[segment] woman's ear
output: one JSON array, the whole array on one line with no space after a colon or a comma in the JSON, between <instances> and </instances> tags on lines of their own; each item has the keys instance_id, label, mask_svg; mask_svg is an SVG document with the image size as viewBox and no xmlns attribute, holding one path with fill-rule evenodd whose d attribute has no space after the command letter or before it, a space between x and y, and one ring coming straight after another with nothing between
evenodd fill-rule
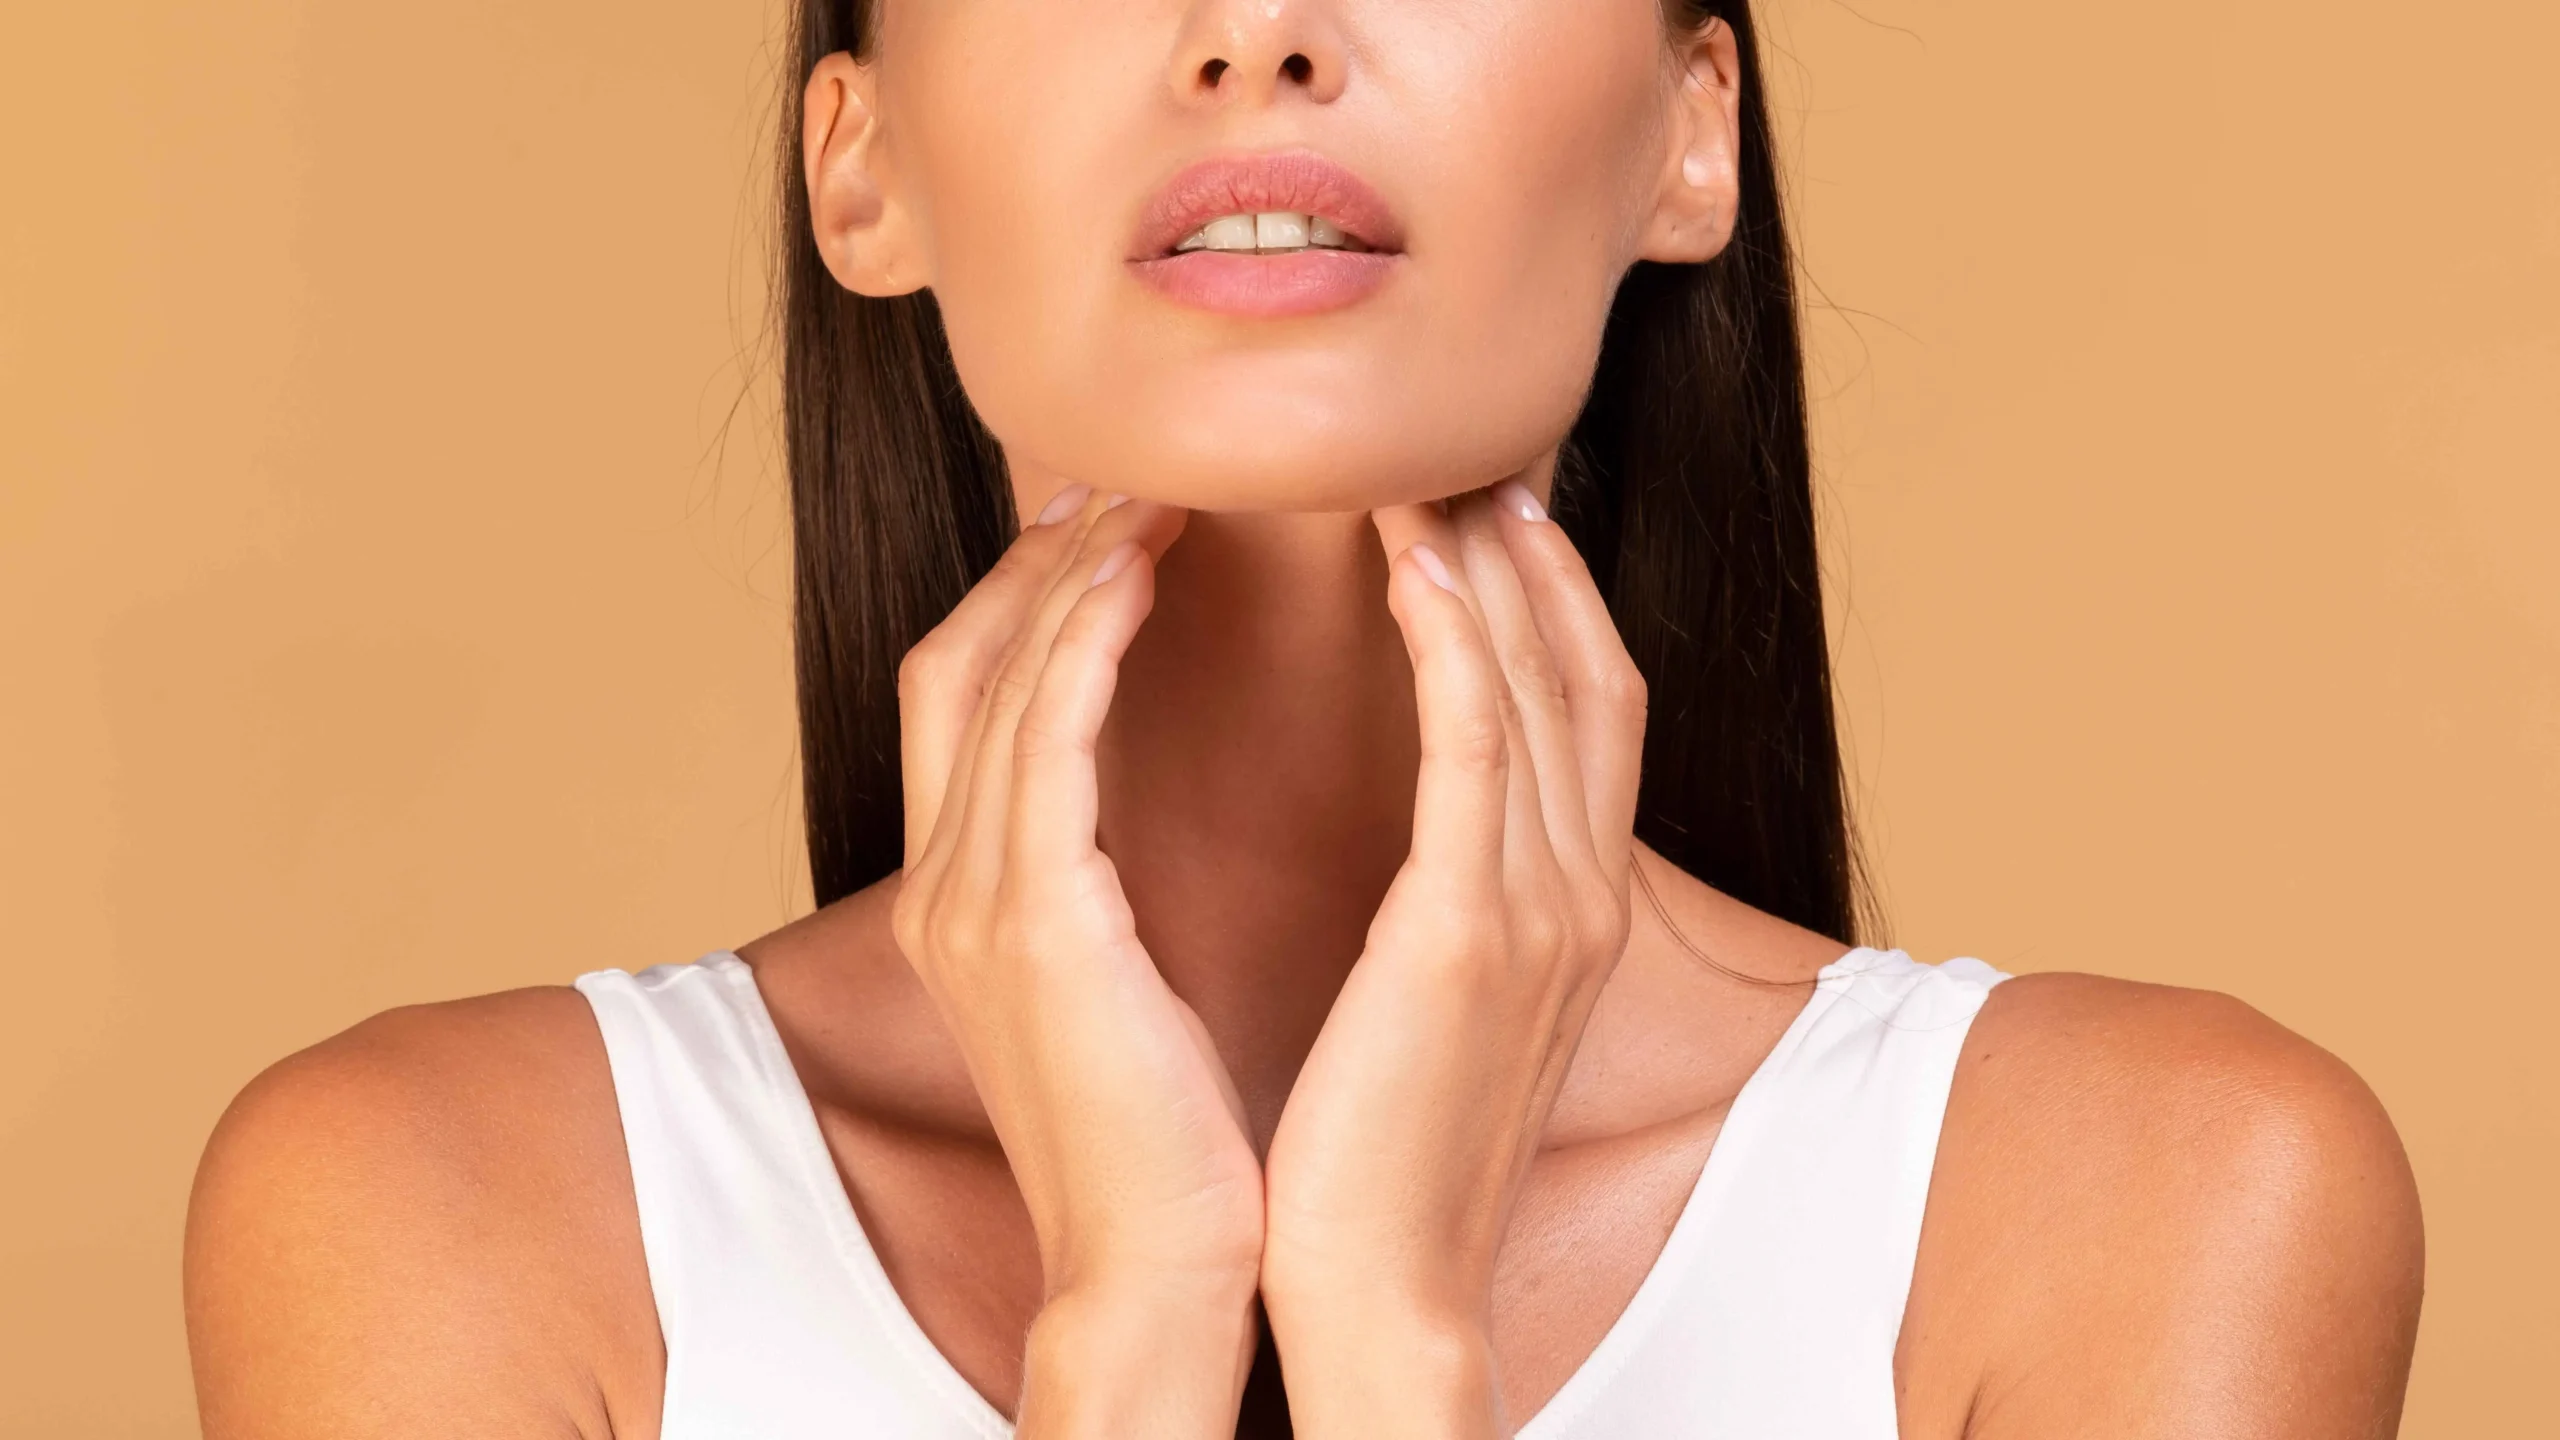
<instances>
[{"instance_id":1,"label":"woman's ear","mask_svg":"<svg viewBox=\"0 0 2560 1440\"><path fill-rule=\"evenodd\" d=\"M1666 113L1666 153L1655 207L1639 248L1639 258L1668 263L1698 263L1712 258L1725 248L1733 232L1739 201L1738 162L1740 142L1741 59L1735 33L1725 21L1715 18L1682 43L1675 55L1677 81Z\"/></svg>"},{"instance_id":2,"label":"woman's ear","mask_svg":"<svg viewBox=\"0 0 2560 1440\"><path fill-rule=\"evenodd\" d=\"M840 284L857 293L883 297L910 293L929 285L930 277L909 201L880 140L875 72L843 51L824 57L813 70L805 89L802 128L803 165L815 242L827 267Z\"/></svg>"}]
</instances>

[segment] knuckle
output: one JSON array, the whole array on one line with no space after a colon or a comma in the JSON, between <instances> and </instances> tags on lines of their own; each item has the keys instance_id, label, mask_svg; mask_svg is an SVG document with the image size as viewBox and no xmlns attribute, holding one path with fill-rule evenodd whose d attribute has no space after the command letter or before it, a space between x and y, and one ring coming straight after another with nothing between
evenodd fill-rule
<instances>
[{"instance_id":1,"label":"knuckle","mask_svg":"<svg viewBox=\"0 0 2560 1440\"><path fill-rule=\"evenodd\" d=\"M957 933L951 905L940 886L917 887L911 900L909 892L903 888L892 909L892 931L903 953L919 965L938 968L946 958L960 952L964 938Z\"/></svg>"},{"instance_id":2,"label":"knuckle","mask_svg":"<svg viewBox=\"0 0 2560 1440\"><path fill-rule=\"evenodd\" d=\"M1499 712L1490 706L1472 709L1447 725L1432 748L1435 758L1467 774L1495 778L1506 773L1509 761L1508 730Z\"/></svg>"},{"instance_id":3,"label":"knuckle","mask_svg":"<svg viewBox=\"0 0 2560 1440\"><path fill-rule=\"evenodd\" d=\"M1504 668L1514 695L1544 706L1561 706L1565 697L1565 689L1561 673L1550 656L1540 646L1522 645L1516 647L1505 657Z\"/></svg>"},{"instance_id":4,"label":"knuckle","mask_svg":"<svg viewBox=\"0 0 2560 1440\"><path fill-rule=\"evenodd\" d=\"M987 705L996 714L1016 714L1026 709L1036 689L1036 678L1024 673L1019 666L1009 665L991 681L987 694Z\"/></svg>"},{"instance_id":5,"label":"knuckle","mask_svg":"<svg viewBox=\"0 0 2560 1440\"><path fill-rule=\"evenodd\" d=\"M946 902L930 906L922 926L922 937L928 954L940 958L968 956L978 948L974 920L963 908Z\"/></svg>"},{"instance_id":6,"label":"knuckle","mask_svg":"<svg viewBox=\"0 0 2560 1440\"><path fill-rule=\"evenodd\" d=\"M1018 760L1032 761L1063 756L1079 756L1091 749L1084 737L1062 727L1040 707L1033 707L1017 725L1014 740L1014 754Z\"/></svg>"},{"instance_id":7,"label":"knuckle","mask_svg":"<svg viewBox=\"0 0 2560 1440\"><path fill-rule=\"evenodd\" d=\"M1640 720L1645 716L1649 703L1649 686L1641 671L1629 660L1622 660L1605 668L1599 682L1599 693L1602 703L1612 712L1624 718Z\"/></svg>"},{"instance_id":8,"label":"knuckle","mask_svg":"<svg viewBox=\"0 0 2560 1440\"><path fill-rule=\"evenodd\" d=\"M950 668L947 641L937 629L930 633L908 650L898 666L896 681L898 695L902 703L912 703L924 700L938 693Z\"/></svg>"},{"instance_id":9,"label":"knuckle","mask_svg":"<svg viewBox=\"0 0 2560 1440\"><path fill-rule=\"evenodd\" d=\"M1629 913L1626 906L1604 893L1586 896L1578 906L1574 927L1577 937L1577 948L1585 952L1594 963L1611 963L1623 945L1628 931Z\"/></svg>"},{"instance_id":10,"label":"knuckle","mask_svg":"<svg viewBox=\"0 0 2560 1440\"><path fill-rule=\"evenodd\" d=\"M1512 923L1512 940L1515 953L1544 960L1563 955L1568 949L1569 928L1563 916L1554 907L1534 906Z\"/></svg>"},{"instance_id":11,"label":"knuckle","mask_svg":"<svg viewBox=\"0 0 2560 1440\"><path fill-rule=\"evenodd\" d=\"M903 883L892 905L891 916L892 934L902 951L912 957L918 953L924 941L923 913L925 909L925 891L911 880Z\"/></svg>"},{"instance_id":12,"label":"knuckle","mask_svg":"<svg viewBox=\"0 0 2560 1440\"><path fill-rule=\"evenodd\" d=\"M1480 932L1472 926L1446 931L1437 943L1412 948L1403 963L1410 964L1434 991L1457 995L1499 988L1515 950L1498 929Z\"/></svg>"},{"instance_id":13,"label":"knuckle","mask_svg":"<svg viewBox=\"0 0 2560 1440\"><path fill-rule=\"evenodd\" d=\"M1062 657L1072 657L1092 644L1102 617L1093 601L1094 591L1087 590L1067 609L1051 642L1052 664Z\"/></svg>"}]
</instances>

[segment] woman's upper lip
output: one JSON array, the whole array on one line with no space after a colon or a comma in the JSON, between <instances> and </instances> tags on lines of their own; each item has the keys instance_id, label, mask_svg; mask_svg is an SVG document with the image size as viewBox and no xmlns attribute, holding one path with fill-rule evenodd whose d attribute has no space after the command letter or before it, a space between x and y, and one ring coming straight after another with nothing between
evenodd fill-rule
<instances>
[{"instance_id":1,"label":"woman's upper lip","mask_svg":"<svg viewBox=\"0 0 2560 1440\"><path fill-rule=\"evenodd\" d=\"M1325 217L1372 250L1392 252L1402 250L1401 228L1384 200L1353 171L1312 150L1296 150L1215 156L1183 168L1157 190L1142 212L1130 258L1147 261L1170 255L1179 241L1211 220L1228 214L1290 211Z\"/></svg>"}]
</instances>

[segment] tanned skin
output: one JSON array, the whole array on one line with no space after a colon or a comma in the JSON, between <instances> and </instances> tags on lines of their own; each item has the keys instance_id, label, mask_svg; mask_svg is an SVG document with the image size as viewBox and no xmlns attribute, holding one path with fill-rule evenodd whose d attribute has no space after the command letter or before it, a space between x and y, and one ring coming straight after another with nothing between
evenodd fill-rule
<instances>
[{"instance_id":1,"label":"tanned skin","mask_svg":"<svg viewBox=\"0 0 2560 1440\"><path fill-rule=\"evenodd\" d=\"M1742 69L1731 30L1667 31L1655 0L1483 0L1460 8L1355 0L886 4L873 52L819 63L802 108L812 235L836 280L867 296L934 288L969 395L1004 443L1023 534L900 676L907 863L871 888L743 946L862 1223L924 1332L1025 1437L1230 1434L1260 1297L1284 1359L1302 1436L1512 1434L1590 1354L1655 1260L1739 1091L1845 946L1719 895L1631 836L1646 696L1584 565L1543 509L1617 281L1635 261L1704 262L1732 235ZM2388 1437L2396 1428L2422 1289L2419 1207L2405 1157L2375 1097L2337 1060L2227 997L2054 973L1999 986L1974 1022L1957 1069L1894 1370L1906 1440ZM388 1012L276 1065L241 1093L208 1145L188 1222L186 1312L210 1440L493 1436L655 1440L666 1369L604 1048L584 998L554 986ZM1350 158L1402 222L1393 278L1360 304L1282 324L1180 313L1129 280L1128 223L1160 178L1210 150L1299 146Z\"/></svg>"},{"instance_id":2,"label":"tanned skin","mask_svg":"<svg viewBox=\"0 0 2560 1440\"><path fill-rule=\"evenodd\" d=\"M2416 1196L2402 1152L2379 1106L2345 1066L2235 1001L2204 993L2056 973L1998 987L1973 1026L1955 1081L1896 1368L1905 1437L2391 1435L2414 1341L2422 1261ZM191 1219L187 1294L208 1435L220 1440L350 1434L654 1436L664 1365L602 1042L582 996L545 988L391 1012L278 1065L242 1094L209 1147ZM1161 1393L1166 1335L1190 1335L1206 1416L1173 1416L1143 1433L1210 1434L1232 1412L1243 1301L1150 1292L1049 1351L1029 1342L1056 1305L1039 1232L955 1039L894 936L898 876L745 947L858 1210L902 1298L965 1378L1008 1414L1045 1387L1065 1434L1134 1393ZM1346 1355L1340 1391L1428 1409L1396 1434L1490 1434L1532 1416L1598 1342L1658 1253L1738 1090L1843 946L1740 905L1639 852L1665 914L1638 903L1517 1193L1484 1294L1481 1369L1464 1354L1368 1376ZM1264 786L1245 860L1148 870L1142 857L1197 833L1171 815L1160 831L1132 810L1113 851L1143 897L1148 948L1235 1068L1242 1136L1264 1156L1297 1073L1271 1033L1328 997L1294 956L1352 957L1387 875L1329 876L1322 852L1371 787L1323 796ZM1205 654L1153 656L1160 680L1255 683ZM1277 714L1262 743L1304 743L1308 734ZM1156 763L1215 765L1208 743ZM1160 573L1168 592L1187 574L1174 547Z\"/></svg>"}]
</instances>

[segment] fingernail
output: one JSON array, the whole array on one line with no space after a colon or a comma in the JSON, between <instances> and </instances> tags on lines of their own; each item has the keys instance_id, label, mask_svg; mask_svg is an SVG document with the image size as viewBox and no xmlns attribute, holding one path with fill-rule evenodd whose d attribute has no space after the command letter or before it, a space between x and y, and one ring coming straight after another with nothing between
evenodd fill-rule
<instances>
[{"instance_id":1,"label":"fingernail","mask_svg":"<svg viewBox=\"0 0 2560 1440\"><path fill-rule=\"evenodd\" d=\"M1125 494L1114 493L1106 501L1103 508L1107 510L1115 508L1128 502L1131 497Z\"/></svg>"},{"instance_id":2,"label":"fingernail","mask_svg":"<svg viewBox=\"0 0 2560 1440\"><path fill-rule=\"evenodd\" d=\"M1494 496L1499 503L1524 521L1537 522L1547 520L1547 512L1530 491L1516 480L1504 480L1494 487Z\"/></svg>"},{"instance_id":3,"label":"fingernail","mask_svg":"<svg viewBox=\"0 0 2560 1440\"><path fill-rule=\"evenodd\" d=\"M1089 588L1095 588L1109 581L1128 567L1135 559L1141 547L1133 540L1124 540L1108 553L1096 570L1089 584Z\"/></svg>"},{"instance_id":4,"label":"fingernail","mask_svg":"<svg viewBox=\"0 0 2560 1440\"><path fill-rule=\"evenodd\" d=\"M1073 483L1057 492L1036 516L1034 525L1051 525L1062 521L1079 512L1091 493L1090 487L1082 483Z\"/></svg>"},{"instance_id":5,"label":"fingernail","mask_svg":"<svg viewBox=\"0 0 2560 1440\"><path fill-rule=\"evenodd\" d=\"M1450 573L1442 560L1428 544L1417 542L1409 548L1416 562L1430 579L1443 589L1455 593L1455 586Z\"/></svg>"}]
</instances>

